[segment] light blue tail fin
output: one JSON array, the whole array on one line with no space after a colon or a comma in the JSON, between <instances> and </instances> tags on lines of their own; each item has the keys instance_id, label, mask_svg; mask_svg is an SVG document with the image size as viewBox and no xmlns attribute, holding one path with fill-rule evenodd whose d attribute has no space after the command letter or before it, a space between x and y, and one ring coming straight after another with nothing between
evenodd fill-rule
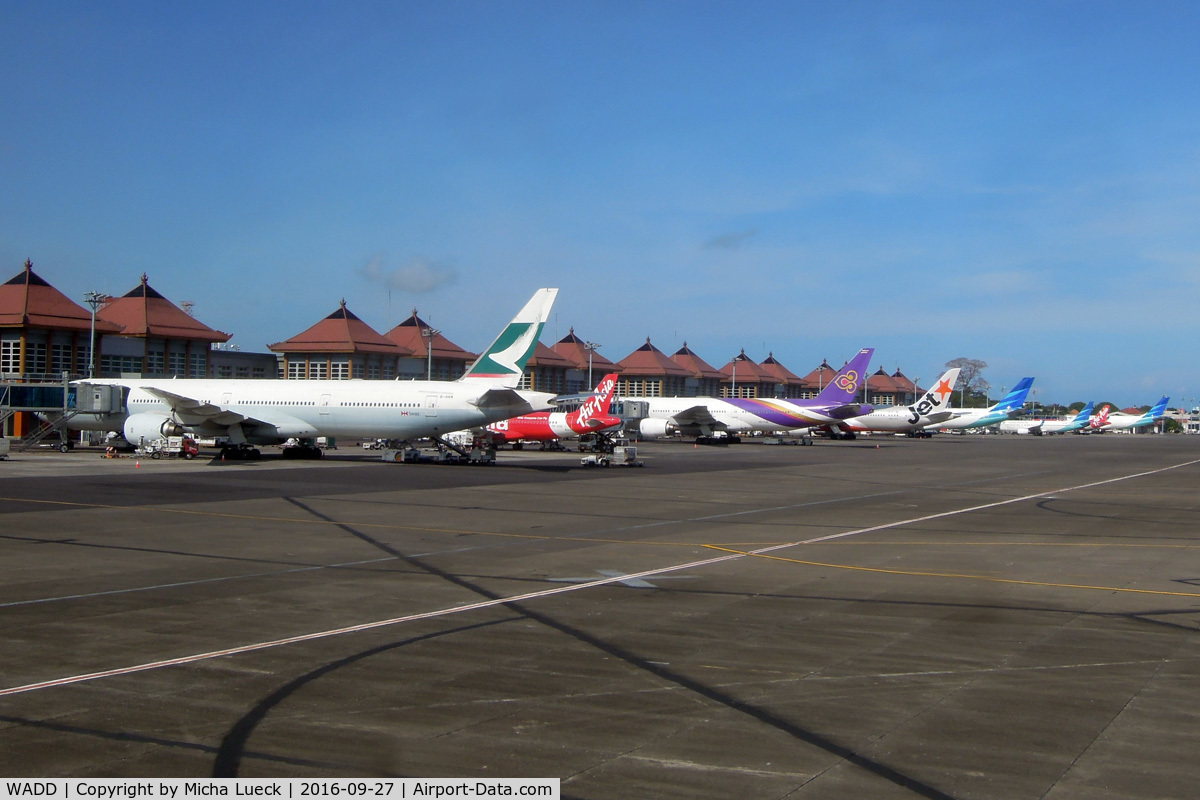
<instances>
[{"instance_id":1,"label":"light blue tail fin","mask_svg":"<svg viewBox=\"0 0 1200 800\"><path fill-rule=\"evenodd\" d=\"M1002 400L993 407L993 411L1012 412L1019 411L1023 406L1027 396L1032 386L1034 379L1033 377L1026 377L1021 379L1013 389L1007 393Z\"/></svg>"},{"instance_id":2,"label":"light blue tail fin","mask_svg":"<svg viewBox=\"0 0 1200 800\"><path fill-rule=\"evenodd\" d=\"M1169 396L1163 396L1153 408L1146 414L1146 418L1150 420L1157 420L1164 416L1169 399Z\"/></svg>"}]
</instances>

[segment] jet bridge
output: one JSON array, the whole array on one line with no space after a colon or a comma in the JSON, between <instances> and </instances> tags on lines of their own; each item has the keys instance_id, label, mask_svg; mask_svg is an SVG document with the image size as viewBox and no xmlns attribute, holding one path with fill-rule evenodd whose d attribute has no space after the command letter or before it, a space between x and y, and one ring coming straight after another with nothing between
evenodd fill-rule
<instances>
[{"instance_id":1,"label":"jet bridge","mask_svg":"<svg viewBox=\"0 0 1200 800\"><path fill-rule=\"evenodd\" d=\"M60 440L59 449L65 451L71 448L67 430L67 421L79 413L99 414L120 413L124 406L123 388L116 386L74 386L65 378L61 383L35 383L6 381L0 382L0 433L9 429L9 420L19 413L29 413L39 421L36 430L22 438L19 450L26 451L56 433Z\"/></svg>"}]
</instances>

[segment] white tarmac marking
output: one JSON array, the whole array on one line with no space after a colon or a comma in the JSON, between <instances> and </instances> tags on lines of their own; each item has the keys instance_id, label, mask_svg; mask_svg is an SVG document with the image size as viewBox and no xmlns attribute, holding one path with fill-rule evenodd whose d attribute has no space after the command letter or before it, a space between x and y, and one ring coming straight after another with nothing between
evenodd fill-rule
<instances>
[{"instance_id":1,"label":"white tarmac marking","mask_svg":"<svg viewBox=\"0 0 1200 800\"><path fill-rule=\"evenodd\" d=\"M505 597L334 629L213 651L0 689L1 697L118 676L264 650L285 645L306 642L412 622L528 601L641 578L648 578L688 569L694 569L779 551L798 546L834 540L984 510L1153 475L1176 469L1200 464L1199 459L1156 469L959 509L902 520L795 542L782 544L664 567Z\"/></svg>"},{"instance_id":2,"label":"white tarmac marking","mask_svg":"<svg viewBox=\"0 0 1200 800\"><path fill-rule=\"evenodd\" d=\"M267 577L328 569L341 568L397 560L395 556L329 565L320 565L283 570L227 576L138 587L100 591L88 593L15 601L0 603L0 608L5 608L79 599L83 599L197 585L249 578Z\"/></svg>"}]
</instances>

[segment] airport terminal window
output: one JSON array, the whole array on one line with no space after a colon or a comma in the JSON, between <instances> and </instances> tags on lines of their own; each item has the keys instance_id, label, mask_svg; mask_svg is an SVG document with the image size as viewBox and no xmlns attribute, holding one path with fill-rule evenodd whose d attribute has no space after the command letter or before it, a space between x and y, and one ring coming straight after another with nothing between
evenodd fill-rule
<instances>
[{"instance_id":1,"label":"airport terminal window","mask_svg":"<svg viewBox=\"0 0 1200 800\"><path fill-rule=\"evenodd\" d=\"M288 367L287 378L294 380L304 380L307 376L306 369L307 363L303 361L288 361Z\"/></svg>"},{"instance_id":2,"label":"airport terminal window","mask_svg":"<svg viewBox=\"0 0 1200 800\"><path fill-rule=\"evenodd\" d=\"M360 360L354 360L352 363L352 377L356 379L362 379L366 377L364 363Z\"/></svg>"},{"instance_id":3,"label":"airport terminal window","mask_svg":"<svg viewBox=\"0 0 1200 800\"><path fill-rule=\"evenodd\" d=\"M232 365L217 365L216 368L217 378L227 379L232 377Z\"/></svg>"},{"instance_id":4,"label":"airport terminal window","mask_svg":"<svg viewBox=\"0 0 1200 800\"><path fill-rule=\"evenodd\" d=\"M63 372L71 372L72 352L72 346L64 344L53 344L51 350L51 361L50 370L56 376Z\"/></svg>"},{"instance_id":5,"label":"airport terminal window","mask_svg":"<svg viewBox=\"0 0 1200 800\"><path fill-rule=\"evenodd\" d=\"M26 341L26 372L40 374L45 373L47 368L47 347L45 343L34 343Z\"/></svg>"},{"instance_id":6,"label":"airport terminal window","mask_svg":"<svg viewBox=\"0 0 1200 800\"><path fill-rule=\"evenodd\" d=\"M142 358L135 356L113 356L101 354L100 363L100 370L102 375L119 375L127 373L140 374L142 369Z\"/></svg>"},{"instance_id":7,"label":"airport terminal window","mask_svg":"<svg viewBox=\"0 0 1200 800\"><path fill-rule=\"evenodd\" d=\"M265 378L265 367L252 367L252 374L254 378Z\"/></svg>"},{"instance_id":8,"label":"airport terminal window","mask_svg":"<svg viewBox=\"0 0 1200 800\"><path fill-rule=\"evenodd\" d=\"M380 379L380 365L376 361L371 361L367 366L366 379Z\"/></svg>"},{"instance_id":9,"label":"airport terminal window","mask_svg":"<svg viewBox=\"0 0 1200 800\"><path fill-rule=\"evenodd\" d=\"M346 360L335 360L330 363L331 378L335 380L348 380L350 377L350 363Z\"/></svg>"},{"instance_id":10,"label":"airport terminal window","mask_svg":"<svg viewBox=\"0 0 1200 800\"><path fill-rule=\"evenodd\" d=\"M0 343L0 373L18 373L20 369L20 357L19 348L20 344L19 340L5 340Z\"/></svg>"},{"instance_id":11,"label":"airport terminal window","mask_svg":"<svg viewBox=\"0 0 1200 800\"><path fill-rule=\"evenodd\" d=\"M185 375L186 369L186 354L173 352L168 354L168 370L167 374L174 376L181 376Z\"/></svg>"},{"instance_id":12,"label":"airport terminal window","mask_svg":"<svg viewBox=\"0 0 1200 800\"><path fill-rule=\"evenodd\" d=\"M190 377L198 378L202 378L206 376L206 353L193 353L190 357Z\"/></svg>"},{"instance_id":13,"label":"airport terminal window","mask_svg":"<svg viewBox=\"0 0 1200 800\"><path fill-rule=\"evenodd\" d=\"M146 357L146 370L149 375L159 375L163 374L165 365L164 351L148 351Z\"/></svg>"},{"instance_id":14,"label":"airport terminal window","mask_svg":"<svg viewBox=\"0 0 1200 800\"><path fill-rule=\"evenodd\" d=\"M309 368L310 378L318 380L326 380L329 376L328 362L323 360L309 362Z\"/></svg>"},{"instance_id":15,"label":"airport terminal window","mask_svg":"<svg viewBox=\"0 0 1200 800\"><path fill-rule=\"evenodd\" d=\"M394 363L388 362L383 365L382 370L382 379L387 380L393 380L396 376L396 372Z\"/></svg>"},{"instance_id":16,"label":"airport terminal window","mask_svg":"<svg viewBox=\"0 0 1200 800\"><path fill-rule=\"evenodd\" d=\"M88 372L88 368L90 361L90 349L88 345L82 345L76 349L76 358L75 373L85 376Z\"/></svg>"}]
</instances>

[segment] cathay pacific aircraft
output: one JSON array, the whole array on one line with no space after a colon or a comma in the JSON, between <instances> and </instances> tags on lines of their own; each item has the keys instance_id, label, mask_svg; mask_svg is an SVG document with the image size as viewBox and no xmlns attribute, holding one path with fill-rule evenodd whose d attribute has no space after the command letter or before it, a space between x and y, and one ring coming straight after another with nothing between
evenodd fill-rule
<instances>
[{"instance_id":1,"label":"cathay pacific aircraft","mask_svg":"<svg viewBox=\"0 0 1200 800\"><path fill-rule=\"evenodd\" d=\"M736 433L782 431L826 425L869 413L873 407L855 400L862 387L873 348L865 348L858 353L832 378L830 382L814 399L719 398L630 398L648 402L648 416L639 423L640 434L647 438L670 436L677 432L702 439L721 434L736 442Z\"/></svg>"},{"instance_id":2,"label":"cathay pacific aircraft","mask_svg":"<svg viewBox=\"0 0 1200 800\"><path fill-rule=\"evenodd\" d=\"M88 379L80 385L117 385L129 388L127 411L119 429L131 445L179 434L227 438L235 454L249 444L280 444L290 439L312 440L319 436L411 440L484 425L533 411L551 408L551 394L517 390L527 361L536 346L558 290L540 288L462 377L455 381L161 379ZM95 415L78 415L68 422L78 430L96 426ZM318 448L308 447L298 451L310 457L320 457Z\"/></svg>"},{"instance_id":3,"label":"cathay pacific aircraft","mask_svg":"<svg viewBox=\"0 0 1200 800\"><path fill-rule=\"evenodd\" d=\"M1034 381L1034 377L1025 377L999 402L985 409L951 408L949 410L953 416L948 420L928 425L926 429L939 431L980 427L998 424L1020 413Z\"/></svg>"}]
</instances>

